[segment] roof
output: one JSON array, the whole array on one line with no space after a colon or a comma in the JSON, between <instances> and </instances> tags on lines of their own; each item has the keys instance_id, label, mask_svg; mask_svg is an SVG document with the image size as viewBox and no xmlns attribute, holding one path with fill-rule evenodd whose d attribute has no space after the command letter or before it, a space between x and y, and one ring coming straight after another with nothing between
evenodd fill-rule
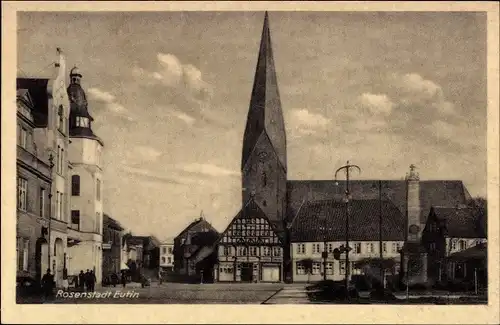
<instances>
[{"instance_id":1,"label":"roof","mask_svg":"<svg viewBox=\"0 0 500 325\"><path fill-rule=\"evenodd\" d=\"M290 227L291 242L313 242L326 240L329 241L342 241L346 239L345 227L346 221L346 203L335 200L321 200L323 201L305 202ZM379 240L379 200L350 200L350 206L349 229L349 239L357 241L371 241ZM383 240L387 240L400 241L405 240L405 218L398 208L389 200L382 200L382 213L383 217L382 228L382 236ZM326 236L324 231L325 227L327 229Z\"/></svg>"},{"instance_id":2,"label":"roof","mask_svg":"<svg viewBox=\"0 0 500 325\"><path fill-rule=\"evenodd\" d=\"M115 229L120 231L124 230L124 229L119 222L115 219L106 214L104 214L103 223L105 225L107 225L107 227Z\"/></svg>"},{"instance_id":3,"label":"roof","mask_svg":"<svg viewBox=\"0 0 500 325\"><path fill-rule=\"evenodd\" d=\"M210 231L218 233L216 229L204 218L203 217L199 217L193 221L177 235L174 239L180 237L189 231L196 231L195 227L198 225L205 224L203 225L208 226Z\"/></svg>"},{"instance_id":4,"label":"roof","mask_svg":"<svg viewBox=\"0 0 500 325\"><path fill-rule=\"evenodd\" d=\"M462 251L451 254L448 258L448 259L455 260L459 260L480 259L486 259L487 257L487 243L482 243Z\"/></svg>"},{"instance_id":5,"label":"roof","mask_svg":"<svg viewBox=\"0 0 500 325\"><path fill-rule=\"evenodd\" d=\"M441 206L454 207L461 204L466 204L470 197L462 181L458 180L426 180L424 181L419 181L420 189L420 213L421 223L425 223L427 219L431 206ZM320 180L305 181L295 180L287 181L288 210L287 213L289 218L295 216L299 208L303 201L330 200L340 200L344 197L346 181ZM382 196L391 201L400 210L403 215L406 215L406 180L382 180ZM372 199L376 199L379 197L378 180L350 180L349 185L352 198L361 200Z\"/></svg>"},{"instance_id":6,"label":"roof","mask_svg":"<svg viewBox=\"0 0 500 325\"><path fill-rule=\"evenodd\" d=\"M35 125L38 127L47 127L48 123L48 110L49 94L51 97L51 88L52 84L51 79L43 78L16 78L16 89L23 89L28 90L31 96L34 106L32 111Z\"/></svg>"},{"instance_id":7,"label":"roof","mask_svg":"<svg viewBox=\"0 0 500 325\"><path fill-rule=\"evenodd\" d=\"M431 211L441 223L444 227L446 237L463 238L485 238L486 234L485 229L481 226L479 217L474 214L472 208L443 207L433 207Z\"/></svg>"},{"instance_id":8,"label":"roof","mask_svg":"<svg viewBox=\"0 0 500 325\"><path fill-rule=\"evenodd\" d=\"M267 135L281 167L286 171L287 162L286 157L286 140L285 127L280 98L271 42L268 13L265 14L258 57L256 66L253 86L247 118L243 142L241 168L243 170L252 156L252 154L263 134Z\"/></svg>"}]
</instances>

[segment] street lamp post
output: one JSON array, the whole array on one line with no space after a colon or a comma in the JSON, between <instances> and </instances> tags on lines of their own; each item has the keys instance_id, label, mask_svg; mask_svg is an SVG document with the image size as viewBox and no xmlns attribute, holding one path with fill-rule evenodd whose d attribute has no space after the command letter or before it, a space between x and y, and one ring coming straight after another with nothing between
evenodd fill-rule
<instances>
[{"instance_id":1,"label":"street lamp post","mask_svg":"<svg viewBox=\"0 0 500 325\"><path fill-rule=\"evenodd\" d=\"M345 226L346 230L346 236L345 240L346 242L346 246L345 250L346 254L345 283L346 290L348 289L349 281L350 268L349 261L349 253L350 249L349 244L349 202L350 197L349 180L349 175L350 169L354 168L361 172L361 170L359 166L351 164L347 160L347 164L337 169L335 173L335 180L337 180L337 175L339 171L344 170L346 171L346 192L345 190L346 198L346 222Z\"/></svg>"}]
</instances>

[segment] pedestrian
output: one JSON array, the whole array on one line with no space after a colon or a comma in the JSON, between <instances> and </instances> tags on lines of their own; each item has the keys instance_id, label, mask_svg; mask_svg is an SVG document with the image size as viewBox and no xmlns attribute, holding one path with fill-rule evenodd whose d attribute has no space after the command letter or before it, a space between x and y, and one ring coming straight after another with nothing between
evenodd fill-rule
<instances>
[{"instance_id":1,"label":"pedestrian","mask_svg":"<svg viewBox=\"0 0 500 325\"><path fill-rule=\"evenodd\" d=\"M50 268L48 268L46 273L42 278L42 288L44 292L46 298L48 298L53 295L54 281L54 277L51 273Z\"/></svg>"},{"instance_id":2,"label":"pedestrian","mask_svg":"<svg viewBox=\"0 0 500 325\"><path fill-rule=\"evenodd\" d=\"M63 271L63 276L62 285L63 289L67 291L69 289L69 285L68 272L66 268L64 268Z\"/></svg>"},{"instance_id":3,"label":"pedestrian","mask_svg":"<svg viewBox=\"0 0 500 325\"><path fill-rule=\"evenodd\" d=\"M95 289L96 277L92 269L89 273L89 280L90 290L92 293Z\"/></svg>"},{"instance_id":4,"label":"pedestrian","mask_svg":"<svg viewBox=\"0 0 500 325\"><path fill-rule=\"evenodd\" d=\"M121 279L121 281L124 289L126 286L126 276L125 271L122 270Z\"/></svg>"},{"instance_id":5,"label":"pedestrian","mask_svg":"<svg viewBox=\"0 0 500 325\"><path fill-rule=\"evenodd\" d=\"M160 266L158 273L159 282L160 286L162 283L162 279L163 281L162 276L162 270Z\"/></svg>"},{"instance_id":6,"label":"pedestrian","mask_svg":"<svg viewBox=\"0 0 500 325\"><path fill-rule=\"evenodd\" d=\"M83 271L84 270L81 270L78 276L78 285L81 290L84 291L85 279L85 275Z\"/></svg>"},{"instance_id":7,"label":"pedestrian","mask_svg":"<svg viewBox=\"0 0 500 325\"><path fill-rule=\"evenodd\" d=\"M113 287L116 287L116 285L118 281L118 277L116 273L117 272L113 272L111 276L111 280Z\"/></svg>"},{"instance_id":8,"label":"pedestrian","mask_svg":"<svg viewBox=\"0 0 500 325\"><path fill-rule=\"evenodd\" d=\"M84 275L85 291L90 291L90 273L89 269L87 269Z\"/></svg>"}]
</instances>

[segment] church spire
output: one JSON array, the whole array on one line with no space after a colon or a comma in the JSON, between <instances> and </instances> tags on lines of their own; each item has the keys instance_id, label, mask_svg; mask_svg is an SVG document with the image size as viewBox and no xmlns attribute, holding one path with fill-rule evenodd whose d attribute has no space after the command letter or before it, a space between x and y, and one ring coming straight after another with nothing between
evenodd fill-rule
<instances>
[{"instance_id":1,"label":"church spire","mask_svg":"<svg viewBox=\"0 0 500 325\"><path fill-rule=\"evenodd\" d=\"M271 43L271 38L269 26L269 17L266 10L263 26L258 57L257 62L246 127L244 136L242 158L242 171L245 167L260 138L264 136L268 138L282 168L286 173L286 137L283 117L272 48Z\"/></svg>"}]
</instances>

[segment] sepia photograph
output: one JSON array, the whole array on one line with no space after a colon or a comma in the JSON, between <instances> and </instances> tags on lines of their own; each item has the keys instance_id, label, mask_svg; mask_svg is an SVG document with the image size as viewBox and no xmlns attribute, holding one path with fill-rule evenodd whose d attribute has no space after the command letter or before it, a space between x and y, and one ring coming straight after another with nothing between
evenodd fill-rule
<instances>
[{"instance_id":1,"label":"sepia photograph","mask_svg":"<svg viewBox=\"0 0 500 325\"><path fill-rule=\"evenodd\" d=\"M9 140L15 147L15 242L16 256L8 267L15 271L15 303L19 305L131 304L344 305L488 305L491 292L488 251L489 171L488 163L489 127L488 108L488 13L484 11L381 11L265 10L17 11L14 31L16 35L16 139Z\"/></svg>"}]
</instances>

